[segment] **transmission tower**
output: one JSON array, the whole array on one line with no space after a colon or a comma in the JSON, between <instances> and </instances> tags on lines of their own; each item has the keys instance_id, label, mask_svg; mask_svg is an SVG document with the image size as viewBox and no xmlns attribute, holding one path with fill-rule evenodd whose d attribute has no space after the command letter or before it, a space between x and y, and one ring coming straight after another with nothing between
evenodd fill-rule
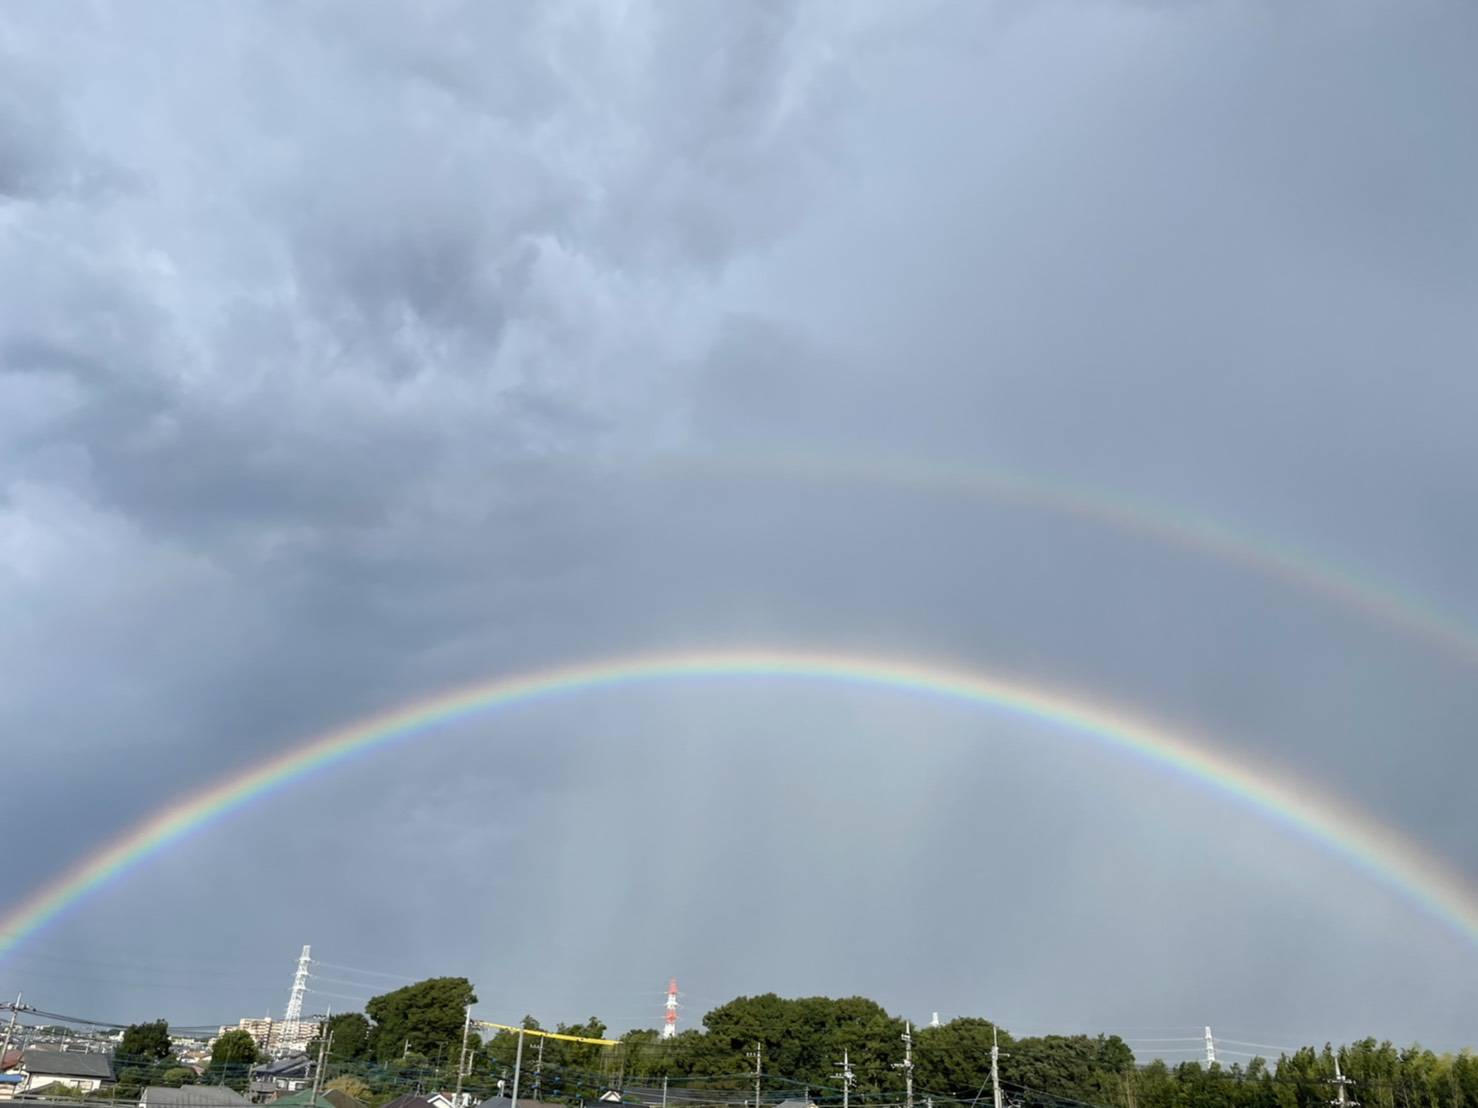
<instances>
[{"instance_id":1,"label":"transmission tower","mask_svg":"<svg viewBox=\"0 0 1478 1108\"><path fill-rule=\"evenodd\" d=\"M1208 1067L1215 1064L1217 1060L1215 1049L1215 1044L1211 1028L1207 1025L1204 1029L1205 1055L1205 1060Z\"/></svg>"},{"instance_id":2,"label":"transmission tower","mask_svg":"<svg viewBox=\"0 0 1478 1108\"><path fill-rule=\"evenodd\" d=\"M285 1023L292 1026L295 1034L296 1025L301 1021L302 1006L310 975L310 945L305 945L302 949L293 980L290 996L284 1018Z\"/></svg>"}]
</instances>

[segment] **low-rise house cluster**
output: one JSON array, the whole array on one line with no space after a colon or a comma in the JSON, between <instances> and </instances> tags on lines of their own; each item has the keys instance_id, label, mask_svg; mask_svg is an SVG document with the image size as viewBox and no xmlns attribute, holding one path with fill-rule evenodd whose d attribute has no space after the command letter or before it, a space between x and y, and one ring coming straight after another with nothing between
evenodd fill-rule
<instances>
[{"instance_id":1,"label":"low-rise house cluster","mask_svg":"<svg viewBox=\"0 0 1478 1108\"><path fill-rule=\"evenodd\" d=\"M8 1052L0 1062L0 1097L57 1095L68 1096L91 1093L115 1081L112 1054L78 1050L54 1050L30 1048Z\"/></svg>"}]
</instances>

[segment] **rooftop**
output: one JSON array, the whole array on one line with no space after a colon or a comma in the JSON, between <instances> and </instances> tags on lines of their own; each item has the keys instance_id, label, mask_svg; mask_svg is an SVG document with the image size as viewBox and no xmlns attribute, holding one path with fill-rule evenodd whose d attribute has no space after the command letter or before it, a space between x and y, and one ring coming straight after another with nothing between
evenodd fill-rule
<instances>
[{"instance_id":1,"label":"rooftop","mask_svg":"<svg viewBox=\"0 0 1478 1108\"><path fill-rule=\"evenodd\" d=\"M21 1066L27 1073L61 1077L74 1077L113 1080L112 1055L79 1051L57 1051L37 1049L27 1049L22 1052Z\"/></svg>"},{"instance_id":2,"label":"rooftop","mask_svg":"<svg viewBox=\"0 0 1478 1108\"><path fill-rule=\"evenodd\" d=\"M223 1086L201 1085L186 1085L178 1088L157 1086L149 1086L143 1092L141 1102L142 1108L240 1108L250 1102L233 1090Z\"/></svg>"}]
</instances>

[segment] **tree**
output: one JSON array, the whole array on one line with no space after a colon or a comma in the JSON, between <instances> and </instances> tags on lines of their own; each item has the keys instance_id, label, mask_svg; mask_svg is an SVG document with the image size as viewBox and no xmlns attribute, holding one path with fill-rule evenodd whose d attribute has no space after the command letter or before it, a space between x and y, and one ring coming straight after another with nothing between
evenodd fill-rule
<instances>
[{"instance_id":1,"label":"tree","mask_svg":"<svg viewBox=\"0 0 1478 1108\"><path fill-rule=\"evenodd\" d=\"M117 1052L119 1058L141 1063L162 1061L172 1055L173 1048L166 1020L160 1019L152 1022L129 1025L125 1030Z\"/></svg>"},{"instance_id":2,"label":"tree","mask_svg":"<svg viewBox=\"0 0 1478 1108\"><path fill-rule=\"evenodd\" d=\"M181 1066L166 1069L160 1079L163 1085L177 1088L183 1085L196 1083L197 1077L196 1072L188 1067Z\"/></svg>"},{"instance_id":3,"label":"tree","mask_svg":"<svg viewBox=\"0 0 1478 1108\"><path fill-rule=\"evenodd\" d=\"M989 1020L962 1016L936 1027L922 1028L917 1035L917 1083L935 1093L966 1099L973 1098L989 1080L991 1047L998 1041L1001 1048L1008 1051L1012 1043L1010 1035L1001 1035Z\"/></svg>"},{"instance_id":4,"label":"tree","mask_svg":"<svg viewBox=\"0 0 1478 1108\"><path fill-rule=\"evenodd\" d=\"M237 1029L225 1031L216 1039L212 1047L211 1066L221 1066L250 1064L261 1060L255 1040L248 1031Z\"/></svg>"},{"instance_id":5,"label":"tree","mask_svg":"<svg viewBox=\"0 0 1478 1108\"><path fill-rule=\"evenodd\" d=\"M360 1078L352 1074L344 1074L329 1081L325 1087L328 1090L336 1090L341 1091L362 1103L367 1103L372 1094L372 1090L369 1084Z\"/></svg>"},{"instance_id":6,"label":"tree","mask_svg":"<svg viewBox=\"0 0 1478 1108\"><path fill-rule=\"evenodd\" d=\"M117 1083L109 1090L113 1096L119 1099L136 1099L148 1081L148 1070L135 1066L129 1066L121 1070L118 1075Z\"/></svg>"},{"instance_id":7,"label":"tree","mask_svg":"<svg viewBox=\"0 0 1478 1108\"><path fill-rule=\"evenodd\" d=\"M324 1024L321 1037L329 1037L328 1058L336 1062L359 1061L368 1059L371 1054L372 1027L368 1019L361 1013L349 1012L331 1016ZM316 1057L320 1044L320 1037L309 1041L307 1052L310 1057Z\"/></svg>"},{"instance_id":8,"label":"tree","mask_svg":"<svg viewBox=\"0 0 1478 1108\"><path fill-rule=\"evenodd\" d=\"M444 977L425 980L373 998L365 1005L365 1012L375 1022L372 1055L381 1062L396 1059L409 1050L433 1059L447 1056L453 1045L460 1050L466 1006L476 1003L477 998L470 982L462 977Z\"/></svg>"},{"instance_id":9,"label":"tree","mask_svg":"<svg viewBox=\"0 0 1478 1108\"><path fill-rule=\"evenodd\" d=\"M207 1069L206 1083L227 1082L245 1088L249 1080L251 1065L263 1059L254 1040L246 1030L234 1029L225 1032L216 1039L212 1049L211 1061Z\"/></svg>"}]
</instances>

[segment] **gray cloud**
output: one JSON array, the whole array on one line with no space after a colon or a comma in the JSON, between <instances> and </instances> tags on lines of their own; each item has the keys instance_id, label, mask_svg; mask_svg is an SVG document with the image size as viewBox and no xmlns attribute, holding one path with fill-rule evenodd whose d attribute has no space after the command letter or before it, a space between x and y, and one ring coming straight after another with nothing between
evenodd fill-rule
<instances>
[{"instance_id":1,"label":"gray cloud","mask_svg":"<svg viewBox=\"0 0 1478 1108\"><path fill-rule=\"evenodd\" d=\"M1406 18L1218 6L802 7L343 9L302 7L11 8L0 19L7 65L0 105L0 453L0 720L16 780L14 881L24 889L167 800L342 721L488 674L640 649L763 642L951 660L1068 687L1202 733L1268 771L1318 781L1472 874L1472 676L1458 661L1250 570L1037 506L778 466L778 456L924 457L943 467L1001 469L1209 516L1385 578L1462 620L1478 609L1471 572L1472 156L1458 105L1472 100L1469 17L1433 8ZM142 868L18 951L6 972L55 1010L210 1021L281 1004L275 974L307 940L330 960L406 973L471 972L492 1014L649 1022L668 974L710 1002L754 990L868 992L903 1012L977 1011L1029 1029L1225 1022L1266 1041L1377 1034L1454 1046L1478 1013L1459 985L1474 951L1365 875L1234 805L1046 728L863 690L692 685L584 697L478 720L271 796Z\"/></svg>"}]
</instances>

